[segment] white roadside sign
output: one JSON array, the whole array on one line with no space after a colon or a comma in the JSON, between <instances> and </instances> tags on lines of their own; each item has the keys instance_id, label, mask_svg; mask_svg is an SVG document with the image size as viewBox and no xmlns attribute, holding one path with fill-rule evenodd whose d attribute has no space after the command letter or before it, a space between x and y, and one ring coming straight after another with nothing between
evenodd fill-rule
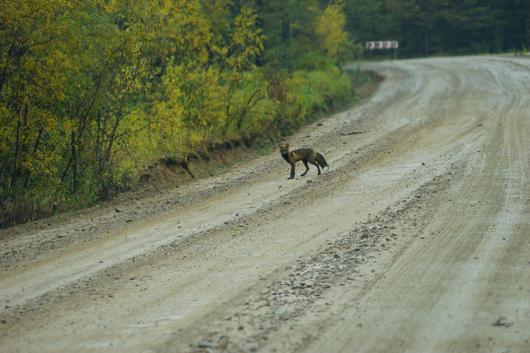
<instances>
[{"instance_id":1,"label":"white roadside sign","mask_svg":"<svg viewBox=\"0 0 530 353\"><path fill-rule=\"evenodd\" d=\"M388 40L386 41L367 41L365 45L366 49L370 50L379 49L398 49L399 47L399 42L397 41L392 40Z\"/></svg>"}]
</instances>

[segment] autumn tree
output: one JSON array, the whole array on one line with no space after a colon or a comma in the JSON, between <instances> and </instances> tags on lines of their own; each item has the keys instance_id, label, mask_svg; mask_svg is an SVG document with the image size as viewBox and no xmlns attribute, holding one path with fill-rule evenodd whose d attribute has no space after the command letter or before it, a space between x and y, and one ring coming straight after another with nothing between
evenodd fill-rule
<instances>
[{"instance_id":1,"label":"autumn tree","mask_svg":"<svg viewBox=\"0 0 530 353\"><path fill-rule=\"evenodd\" d=\"M136 0L29 0L25 1L5 0L0 3L0 227L8 217L11 222L49 213L56 209L69 209L91 205L129 187L147 165L168 154L184 156L223 141L276 135L288 132L310 119L312 113L331 107L331 96L346 96L343 92L350 92L348 79L340 74L335 67L342 46L344 19L339 9L316 0L263 1L245 0L162 0L158 1ZM331 32L321 25L326 20L338 22Z\"/></svg>"},{"instance_id":2,"label":"autumn tree","mask_svg":"<svg viewBox=\"0 0 530 353\"><path fill-rule=\"evenodd\" d=\"M337 59L342 48L344 48L349 36L345 30L346 17L343 12L341 6L332 3L331 5L327 6L321 15L316 19L315 26L315 32L319 40L320 47L330 56L334 59Z\"/></svg>"}]
</instances>

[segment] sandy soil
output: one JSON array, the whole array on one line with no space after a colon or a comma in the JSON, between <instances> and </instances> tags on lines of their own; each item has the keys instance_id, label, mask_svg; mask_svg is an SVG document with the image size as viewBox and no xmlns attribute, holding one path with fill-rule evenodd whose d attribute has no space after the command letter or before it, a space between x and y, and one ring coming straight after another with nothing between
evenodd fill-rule
<instances>
[{"instance_id":1,"label":"sandy soil","mask_svg":"<svg viewBox=\"0 0 530 353\"><path fill-rule=\"evenodd\" d=\"M0 352L483 352L530 352L530 89L530 60L525 58L463 57L387 62L365 65L386 78L374 95L359 106L306 127L289 142L296 146L311 145L326 157L331 167L319 177L313 168L307 176L288 181L289 167L276 152L233 167L231 171L158 194L79 213L61 221L47 220L0 231Z\"/></svg>"}]
</instances>

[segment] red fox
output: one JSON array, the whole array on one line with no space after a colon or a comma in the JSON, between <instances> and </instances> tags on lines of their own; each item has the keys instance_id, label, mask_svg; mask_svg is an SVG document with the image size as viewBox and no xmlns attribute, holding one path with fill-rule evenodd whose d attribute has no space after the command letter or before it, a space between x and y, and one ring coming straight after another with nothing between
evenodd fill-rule
<instances>
[{"instance_id":1,"label":"red fox","mask_svg":"<svg viewBox=\"0 0 530 353\"><path fill-rule=\"evenodd\" d=\"M289 151L289 143L280 143L279 148L282 156L291 166L291 170L289 179L293 179L295 175L295 165L297 161L302 161L306 169L300 176L305 176L309 170L308 163L310 163L316 166L318 171L318 175L322 174L320 168L329 168L328 164L322 155L310 148L303 148L297 149L293 151Z\"/></svg>"}]
</instances>

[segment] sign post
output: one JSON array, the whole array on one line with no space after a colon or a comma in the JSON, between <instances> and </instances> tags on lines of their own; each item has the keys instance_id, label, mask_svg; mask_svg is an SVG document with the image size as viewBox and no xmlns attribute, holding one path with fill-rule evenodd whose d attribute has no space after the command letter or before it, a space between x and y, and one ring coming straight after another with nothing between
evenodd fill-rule
<instances>
[{"instance_id":1,"label":"sign post","mask_svg":"<svg viewBox=\"0 0 530 353\"><path fill-rule=\"evenodd\" d=\"M394 49L394 59L396 59L397 55L397 51L399 48L399 42L394 40L387 40L385 41L367 41L365 44L365 48L369 50L369 54L371 54L372 50L385 50Z\"/></svg>"}]
</instances>

